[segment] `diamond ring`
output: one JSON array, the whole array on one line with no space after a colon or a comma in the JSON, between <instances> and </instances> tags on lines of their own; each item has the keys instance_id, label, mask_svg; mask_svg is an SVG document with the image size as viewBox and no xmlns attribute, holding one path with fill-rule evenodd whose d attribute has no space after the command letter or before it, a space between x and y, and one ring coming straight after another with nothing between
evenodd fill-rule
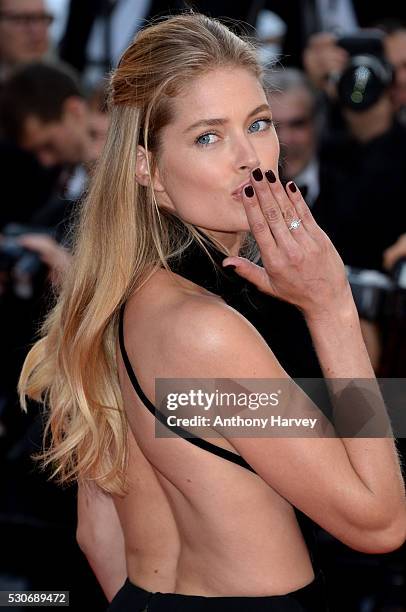
<instances>
[{"instance_id":1,"label":"diamond ring","mask_svg":"<svg viewBox=\"0 0 406 612\"><path fill-rule=\"evenodd\" d=\"M301 223L301 219L293 219L288 227L289 230L295 230L299 228Z\"/></svg>"}]
</instances>

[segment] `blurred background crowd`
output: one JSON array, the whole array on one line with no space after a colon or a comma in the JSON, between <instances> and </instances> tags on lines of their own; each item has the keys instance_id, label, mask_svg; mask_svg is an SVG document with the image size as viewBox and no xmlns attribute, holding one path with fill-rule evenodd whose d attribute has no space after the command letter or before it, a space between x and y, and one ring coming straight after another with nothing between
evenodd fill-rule
<instances>
[{"instance_id":1,"label":"blurred background crowd","mask_svg":"<svg viewBox=\"0 0 406 612\"><path fill-rule=\"evenodd\" d=\"M38 407L32 404L28 415L19 410L15 386L22 363L42 319L54 299L70 259L70 231L93 168L102 149L109 122L106 97L107 76L139 28L153 18L190 8L223 19L237 31L256 39L260 61L272 70L266 73L265 84L281 145L280 174L284 181L295 179L320 225L330 236L344 261L362 323L364 337L377 376L403 379L406 374L406 8L403 2L347 0L256 0L192 2L157 0L0 0L0 167L2 172L0 218L0 348L2 369L0 379L0 590L14 589L71 590L71 608L105 609L106 601L75 541L75 487L57 488L29 457L39 447L43 422ZM332 612L406 612L406 548L387 555L365 555L352 551L319 529L320 558L325 571ZM297 353L300 364L300 341L290 348ZM404 440L399 439L399 448L405 457ZM303 362L303 376L311 376Z\"/></svg>"}]
</instances>

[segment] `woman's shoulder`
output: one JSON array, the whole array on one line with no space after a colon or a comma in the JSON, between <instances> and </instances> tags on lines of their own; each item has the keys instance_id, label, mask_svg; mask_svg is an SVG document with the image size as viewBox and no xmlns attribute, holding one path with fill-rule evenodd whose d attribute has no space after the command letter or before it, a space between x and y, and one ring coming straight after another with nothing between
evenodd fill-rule
<instances>
[{"instance_id":1,"label":"woman's shoulder","mask_svg":"<svg viewBox=\"0 0 406 612\"><path fill-rule=\"evenodd\" d=\"M139 345L148 346L155 351L158 359L171 358L173 369L192 370L210 377L218 374L220 368L224 376L236 375L238 371L247 375L258 362L264 364L275 359L270 349L259 333L251 323L237 311L224 302L220 297L181 277L159 269L144 286L129 299L126 309L126 336L129 347ZM246 367L246 356L253 358L252 367Z\"/></svg>"},{"instance_id":2,"label":"woman's shoulder","mask_svg":"<svg viewBox=\"0 0 406 612\"><path fill-rule=\"evenodd\" d=\"M242 325L247 324L254 329L248 321L237 311L231 307L218 295L177 274L160 269L154 272L142 286L131 295L126 304L126 318L127 324L130 329L139 325L143 327L151 325L156 331L162 327L175 334L191 328L202 331L206 328L218 327L220 329L227 323L238 322Z\"/></svg>"},{"instance_id":3,"label":"woman's shoulder","mask_svg":"<svg viewBox=\"0 0 406 612\"><path fill-rule=\"evenodd\" d=\"M175 317L181 310L189 307L204 308L214 303L221 307L226 303L218 296L208 291L204 288L179 275L160 268L152 273L142 285L136 289L127 301L126 308L126 319L142 319L144 324L148 318L155 321Z\"/></svg>"},{"instance_id":4,"label":"woman's shoulder","mask_svg":"<svg viewBox=\"0 0 406 612\"><path fill-rule=\"evenodd\" d=\"M131 295L126 304L125 325L127 335L138 336L141 329L151 337L156 336L162 340L176 336L180 339L179 335L186 335L199 324L199 319L203 321L213 312L219 314L229 308L225 302L217 295L179 275L160 269L152 274L144 284Z\"/></svg>"}]
</instances>

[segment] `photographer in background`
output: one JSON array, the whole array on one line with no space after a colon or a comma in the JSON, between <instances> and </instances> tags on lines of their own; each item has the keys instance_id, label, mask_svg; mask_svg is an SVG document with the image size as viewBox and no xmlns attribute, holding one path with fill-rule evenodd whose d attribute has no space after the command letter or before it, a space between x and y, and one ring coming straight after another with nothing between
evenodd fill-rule
<instances>
[{"instance_id":1,"label":"photographer in background","mask_svg":"<svg viewBox=\"0 0 406 612\"><path fill-rule=\"evenodd\" d=\"M383 253L406 229L406 129L399 122L392 101L393 70L384 56L383 34L365 32L356 37L339 40L340 44L348 53L348 61L344 68L330 79L330 83L335 89L335 107L342 121L341 127L338 122L323 143L321 155L322 161L322 185L319 198L314 207L314 214L319 224L331 238L349 270L349 278L360 314L369 322L364 325L364 335L371 352L375 354L375 371L382 372L382 364L386 363L386 374L392 377L389 366L387 338L384 332L390 320L392 327L395 320L395 298L398 290L395 279L389 278L383 264ZM391 202L389 214L385 213L385 204Z\"/></svg>"},{"instance_id":2,"label":"photographer in background","mask_svg":"<svg viewBox=\"0 0 406 612\"><path fill-rule=\"evenodd\" d=\"M25 150L33 153L43 166L67 165L72 167L91 163L90 146L91 139L88 124L88 109L81 86L75 73L70 67L61 64L31 63L14 72L5 84L1 98L0 118L5 136L17 143Z\"/></svg>"},{"instance_id":3,"label":"photographer in background","mask_svg":"<svg viewBox=\"0 0 406 612\"><path fill-rule=\"evenodd\" d=\"M384 24L384 28L386 35L384 40L385 50L385 55L392 66L394 71L394 78L391 90L391 98L397 113L401 122L406 126L406 25L395 22Z\"/></svg>"},{"instance_id":4,"label":"photographer in background","mask_svg":"<svg viewBox=\"0 0 406 612\"><path fill-rule=\"evenodd\" d=\"M323 165L323 181L320 195L314 209L318 222L329 235L347 266L383 272L383 253L406 229L406 208L405 204L406 182L406 129L399 124L391 99L393 72L383 54L382 33L365 33L356 37L341 39L340 44L348 51L349 59L345 67L331 81L335 87L335 103L343 122L342 128L330 132L323 140L321 154ZM391 215L384 215L382 209L385 202L391 202Z\"/></svg>"},{"instance_id":5,"label":"photographer in background","mask_svg":"<svg viewBox=\"0 0 406 612\"><path fill-rule=\"evenodd\" d=\"M331 102L335 102L337 97L337 81L346 68L352 55L357 55L356 47L348 46L348 41L359 41L359 52L375 55L380 55L381 61L386 62L390 65L393 72L391 76L390 95L395 110L402 122L406 122L405 114L406 102L406 26L400 22L384 19L376 30L360 30L358 34L351 37L340 37L333 33L322 32L311 36L303 53L303 62L306 73L314 86L325 93ZM381 40L372 45L368 50L368 43L362 50L363 42L370 36L369 33Z\"/></svg>"},{"instance_id":6,"label":"photographer in background","mask_svg":"<svg viewBox=\"0 0 406 612\"><path fill-rule=\"evenodd\" d=\"M8 407L9 419L3 415L8 425L8 443L20 433L18 429L13 432L17 424L17 417L14 408L16 379L28 345L32 341L35 328L48 306L44 298L48 280L57 286L60 278L69 262L69 233L70 219L75 210L73 205L82 194L87 182L88 173L99 155L102 139L100 124L95 134L95 111L90 111L74 73L64 66L50 65L40 63L23 66L8 79L3 89L0 104L0 121L5 127L4 132L8 139L35 155L43 166L64 165L66 178L63 193L50 199L23 224L15 224L19 219L13 219L13 205L9 202L9 220L0 230L0 286L2 294L0 300L3 362L7 363L7 370L1 381L0 396Z\"/></svg>"},{"instance_id":7,"label":"photographer in background","mask_svg":"<svg viewBox=\"0 0 406 612\"><path fill-rule=\"evenodd\" d=\"M70 215L71 204L80 198L87 184L88 176L99 156L103 146L108 127L108 120L103 83L91 95L88 102L85 98L76 75L70 67L60 64L33 63L23 67L14 73L7 81L0 102L0 120L4 126L4 135L11 141L19 145L22 149L35 155L43 167L60 166L64 168L64 180L59 194L41 207L30 219L36 225L46 226L49 222L52 226L58 226L66 221L65 214Z\"/></svg>"},{"instance_id":8,"label":"photographer in background","mask_svg":"<svg viewBox=\"0 0 406 612\"><path fill-rule=\"evenodd\" d=\"M68 167L72 166L73 159L82 160L67 182L63 198L58 198L51 201L33 217L32 221L36 225L48 222L60 224L58 217L59 212L61 206L69 212L71 206L70 202L80 199L94 165L99 157L104 146L109 124L106 93L106 82L102 81L99 85L92 90L85 102L85 112L80 116L85 118L85 124L79 122L79 127L83 127L83 132L73 132L69 127L69 119L66 119L66 109L61 114L60 118L56 123L60 122L61 126L55 128L53 133L48 139L48 152L37 143L37 154L42 163L50 163L48 156L52 149L54 156L58 155L58 163L64 163ZM66 228L62 225L67 222L63 218L61 231L57 232L56 239L47 233L42 233L38 231L25 233L15 238L19 245L37 253L49 270L49 280L57 289L70 262L69 250L58 242L65 242ZM52 68L53 72L48 74L48 79L59 81L66 76ZM54 100L51 107L53 116L60 106L60 102ZM72 151L78 151L78 157L73 156ZM48 69L41 66L41 72ZM76 95L80 91L77 87ZM29 73L34 69L30 68Z\"/></svg>"},{"instance_id":9,"label":"photographer in background","mask_svg":"<svg viewBox=\"0 0 406 612\"><path fill-rule=\"evenodd\" d=\"M255 4L274 12L286 23L287 29L282 50L282 61L284 65L303 67L303 52L314 35L318 38L314 40L328 40L344 34L355 34L362 28L368 28L373 27L384 19L400 19L404 14L404 8L402 3L397 0L387 0L383 2L375 0L315 0L261 0ZM341 62L338 53L335 57L323 43L314 57L316 65L325 66L326 61L331 64L328 73L334 66L335 61Z\"/></svg>"},{"instance_id":10,"label":"photographer in background","mask_svg":"<svg viewBox=\"0 0 406 612\"><path fill-rule=\"evenodd\" d=\"M66 164L65 176L74 176L73 170L85 153L87 140L86 121L86 104L75 76L64 68L40 63L24 65L14 72L5 83L0 97L0 122L3 127L3 136L10 142L24 150L35 155L42 166L47 167ZM63 239L64 229L71 211L71 200L65 188L64 198L55 194L23 220L19 216L19 209L11 199L8 203L7 217L0 228L0 263L2 270L2 294L1 299L2 325L8 342L1 347L9 365L9 375L4 383L10 390L14 388L19 365L27 343L31 341L35 322L39 319L47 270L40 265L39 258L19 247L16 238L22 233L36 228L58 243ZM85 182L81 179L81 185L76 191L79 196ZM16 347L20 347L16 356Z\"/></svg>"}]
</instances>

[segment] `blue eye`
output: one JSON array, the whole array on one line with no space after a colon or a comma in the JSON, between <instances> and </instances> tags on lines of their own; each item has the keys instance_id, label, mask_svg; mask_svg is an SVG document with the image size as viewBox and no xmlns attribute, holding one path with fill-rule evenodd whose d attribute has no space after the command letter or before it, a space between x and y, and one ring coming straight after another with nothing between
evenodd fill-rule
<instances>
[{"instance_id":1,"label":"blue eye","mask_svg":"<svg viewBox=\"0 0 406 612\"><path fill-rule=\"evenodd\" d=\"M273 122L272 119L268 118L262 118L264 119L259 119L252 123L250 127L251 132L253 133L267 130L271 126ZM262 123L262 128L261 126Z\"/></svg>"},{"instance_id":2,"label":"blue eye","mask_svg":"<svg viewBox=\"0 0 406 612\"><path fill-rule=\"evenodd\" d=\"M273 124L273 120L269 118L262 118L258 119L251 124L249 130L250 133L254 133L266 131ZM199 146L205 147L216 143L218 139L218 135L214 133L207 133L200 136L195 139L195 143Z\"/></svg>"},{"instance_id":3,"label":"blue eye","mask_svg":"<svg viewBox=\"0 0 406 612\"><path fill-rule=\"evenodd\" d=\"M217 138L216 134L212 133L207 133L200 136L195 140L198 145L205 146L212 144L216 141L210 140L211 137Z\"/></svg>"}]
</instances>

